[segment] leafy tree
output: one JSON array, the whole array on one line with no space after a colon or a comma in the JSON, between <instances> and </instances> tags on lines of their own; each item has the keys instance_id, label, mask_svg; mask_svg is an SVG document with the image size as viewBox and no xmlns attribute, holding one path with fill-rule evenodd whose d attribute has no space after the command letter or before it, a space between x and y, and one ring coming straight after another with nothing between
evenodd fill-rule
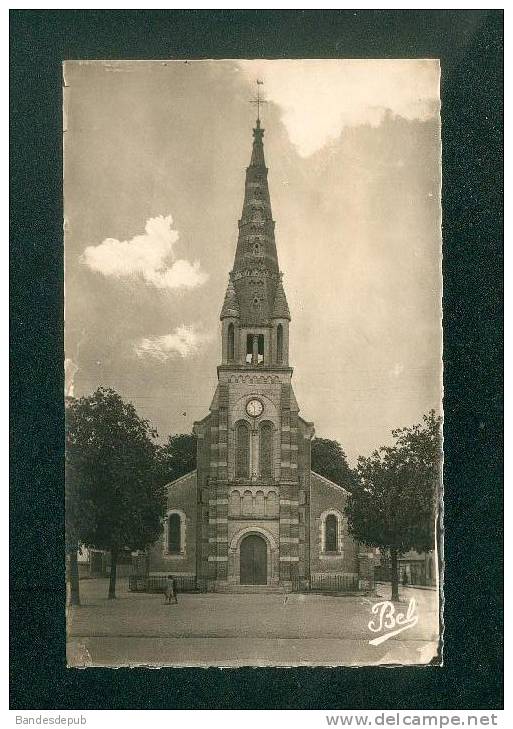
<instances>
[{"instance_id":1,"label":"leafy tree","mask_svg":"<svg viewBox=\"0 0 513 729\"><path fill-rule=\"evenodd\" d=\"M311 469L328 479L350 491L355 481L355 474L349 466L347 462L346 454L338 441L322 438L313 438L311 446Z\"/></svg>"},{"instance_id":2,"label":"leafy tree","mask_svg":"<svg viewBox=\"0 0 513 729\"><path fill-rule=\"evenodd\" d=\"M379 547L382 552L390 553L392 600L398 600L398 557L411 549L421 552L434 549L436 505L441 474L441 420L433 410L427 415L423 415L423 423L392 431L395 443L391 446L384 446L373 452L369 458L360 457L358 461L358 479L347 502L346 509L349 530L356 539L369 545Z\"/></svg>"},{"instance_id":3,"label":"leafy tree","mask_svg":"<svg viewBox=\"0 0 513 729\"><path fill-rule=\"evenodd\" d=\"M166 444L158 448L158 454L159 468L164 482L168 483L192 471L196 468L196 457L197 439L194 434L178 434L169 436L168 440Z\"/></svg>"},{"instance_id":4,"label":"leafy tree","mask_svg":"<svg viewBox=\"0 0 513 729\"><path fill-rule=\"evenodd\" d=\"M157 467L155 439L157 435L147 420L141 419L132 404L126 403L113 389L99 388L93 395L68 402L66 424L66 473L68 541L72 544L79 542L89 547L111 551L111 565L108 598L115 598L116 570L119 553L125 549L133 550L142 549L154 542L160 533L162 516L164 511L164 491Z\"/></svg>"},{"instance_id":5,"label":"leafy tree","mask_svg":"<svg viewBox=\"0 0 513 729\"><path fill-rule=\"evenodd\" d=\"M81 544L81 528L91 517L89 510L89 505L86 499L81 498L81 493L79 480L76 476L73 463L67 460L66 465L65 494L65 542L67 578L70 589L70 601L72 605L80 605L78 554ZM74 398L68 396L65 400L66 419L75 402Z\"/></svg>"}]
</instances>

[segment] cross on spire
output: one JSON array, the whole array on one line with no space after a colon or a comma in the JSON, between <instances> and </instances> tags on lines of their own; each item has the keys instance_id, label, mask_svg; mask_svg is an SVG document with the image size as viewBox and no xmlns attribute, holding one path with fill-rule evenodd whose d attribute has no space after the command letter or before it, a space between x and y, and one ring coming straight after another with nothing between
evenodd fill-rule
<instances>
[{"instance_id":1,"label":"cross on spire","mask_svg":"<svg viewBox=\"0 0 513 729\"><path fill-rule=\"evenodd\" d=\"M260 125L260 105L268 102L260 96L260 86L262 86L264 82L258 79L256 80L257 88L257 94L256 98L250 100L250 103L256 104L257 108L257 127L261 126Z\"/></svg>"}]
</instances>

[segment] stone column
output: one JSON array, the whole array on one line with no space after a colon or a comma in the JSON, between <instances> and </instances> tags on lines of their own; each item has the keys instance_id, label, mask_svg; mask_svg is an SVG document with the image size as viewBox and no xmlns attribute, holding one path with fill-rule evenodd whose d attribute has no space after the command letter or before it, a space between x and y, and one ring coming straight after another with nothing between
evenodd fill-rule
<instances>
[{"instance_id":1,"label":"stone column","mask_svg":"<svg viewBox=\"0 0 513 729\"><path fill-rule=\"evenodd\" d=\"M257 428L254 422L251 426L250 435L250 476L252 480L257 480L259 472L259 433Z\"/></svg>"},{"instance_id":2,"label":"stone column","mask_svg":"<svg viewBox=\"0 0 513 729\"><path fill-rule=\"evenodd\" d=\"M292 579L299 576L299 498L297 444L297 414L290 411L290 385L282 385L281 410L281 466L280 489L280 525L279 529L280 571L280 581L287 587L292 587Z\"/></svg>"},{"instance_id":3,"label":"stone column","mask_svg":"<svg viewBox=\"0 0 513 729\"><path fill-rule=\"evenodd\" d=\"M228 465L227 459L228 437L228 415L229 393L227 384L219 384L219 413L218 436L218 451L217 472L218 478L215 491L216 525L216 574L217 580L226 581L228 576Z\"/></svg>"}]
</instances>

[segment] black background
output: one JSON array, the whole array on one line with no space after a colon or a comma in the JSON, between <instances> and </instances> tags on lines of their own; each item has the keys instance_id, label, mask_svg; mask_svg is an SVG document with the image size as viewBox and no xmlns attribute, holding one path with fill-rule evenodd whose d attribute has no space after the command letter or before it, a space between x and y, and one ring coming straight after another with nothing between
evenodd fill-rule
<instances>
[{"instance_id":1,"label":"black background","mask_svg":"<svg viewBox=\"0 0 513 729\"><path fill-rule=\"evenodd\" d=\"M502 707L502 448L503 371L502 366L502 189L503 12L495 10L423 11L277 11L185 11L11 10L11 218L10 222L11 328L11 707L21 709L171 708L344 709L495 709ZM63 485L63 384L62 85L61 62L66 59L205 58L440 57L442 72L444 338L445 603L444 667L331 669L87 669L65 668Z\"/></svg>"}]
</instances>

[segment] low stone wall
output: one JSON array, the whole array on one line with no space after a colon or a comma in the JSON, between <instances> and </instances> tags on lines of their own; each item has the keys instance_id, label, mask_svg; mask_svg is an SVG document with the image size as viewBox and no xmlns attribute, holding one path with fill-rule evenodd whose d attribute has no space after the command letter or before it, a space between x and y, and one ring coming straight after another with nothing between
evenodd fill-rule
<instances>
[{"instance_id":1,"label":"low stone wall","mask_svg":"<svg viewBox=\"0 0 513 729\"><path fill-rule=\"evenodd\" d=\"M310 579L310 591L331 592L354 592L361 589L359 575L351 573L345 574L331 574L313 573Z\"/></svg>"},{"instance_id":2,"label":"low stone wall","mask_svg":"<svg viewBox=\"0 0 513 729\"><path fill-rule=\"evenodd\" d=\"M163 593L165 589L167 578L166 576L161 576L149 575L145 576L137 575L129 575L129 590L133 592ZM194 577L174 576L176 592L193 592L197 591L196 578Z\"/></svg>"}]
</instances>

